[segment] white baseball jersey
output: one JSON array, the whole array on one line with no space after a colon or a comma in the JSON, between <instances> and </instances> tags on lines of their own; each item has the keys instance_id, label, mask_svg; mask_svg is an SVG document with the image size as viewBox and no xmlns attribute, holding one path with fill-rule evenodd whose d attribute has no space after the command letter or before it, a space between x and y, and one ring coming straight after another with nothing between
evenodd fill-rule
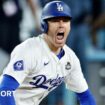
<instances>
[{"instance_id":1,"label":"white baseball jersey","mask_svg":"<svg viewBox=\"0 0 105 105\"><path fill-rule=\"evenodd\" d=\"M79 61L77 57L73 51L66 45L65 44L63 48L65 53L63 57L59 60L59 59L50 49L44 39L43 35L39 35L38 37L35 37L27 39L26 41L16 47L13 52L12 52L10 61L8 65L4 71L4 74L7 74L13 77L18 81L20 85L18 89L14 92L15 102L16 100L16 105L38 105L41 101L48 93L54 89L64 81L67 86L67 88L75 92L81 93L82 92L88 89L87 83L86 82L81 71L81 69Z\"/></svg>"}]
</instances>

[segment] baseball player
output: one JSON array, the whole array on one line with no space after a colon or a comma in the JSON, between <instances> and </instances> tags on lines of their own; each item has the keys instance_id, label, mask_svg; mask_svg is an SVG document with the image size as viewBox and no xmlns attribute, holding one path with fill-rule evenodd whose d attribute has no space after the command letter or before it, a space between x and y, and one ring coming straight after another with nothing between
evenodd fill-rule
<instances>
[{"instance_id":1,"label":"baseball player","mask_svg":"<svg viewBox=\"0 0 105 105\"><path fill-rule=\"evenodd\" d=\"M66 40L71 28L70 23L72 18L70 8L64 2L60 1L52 1L48 3L47 3L43 9L42 14L41 21L41 25L43 33L37 37L30 38L16 47L11 54L11 58L9 63L5 69L3 73L2 78L0 85L0 105L39 105L43 98L45 97L53 90L63 82L65 82L67 88L75 92L77 95L81 105L96 105L93 97L89 89L85 79L82 73L79 60L73 51L65 44Z\"/></svg>"}]
</instances>

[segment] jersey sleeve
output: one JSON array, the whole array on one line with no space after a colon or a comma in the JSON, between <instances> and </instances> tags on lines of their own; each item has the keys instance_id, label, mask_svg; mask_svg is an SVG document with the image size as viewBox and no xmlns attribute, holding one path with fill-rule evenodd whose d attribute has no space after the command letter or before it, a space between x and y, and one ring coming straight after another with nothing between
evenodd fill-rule
<instances>
[{"instance_id":1,"label":"jersey sleeve","mask_svg":"<svg viewBox=\"0 0 105 105\"><path fill-rule=\"evenodd\" d=\"M89 88L88 87L87 83L84 77L81 69L80 62L76 55L74 54L73 53L71 58L72 60L72 67L71 71L67 77L65 79L66 87L71 90L75 92L80 93L85 91Z\"/></svg>"},{"instance_id":2,"label":"jersey sleeve","mask_svg":"<svg viewBox=\"0 0 105 105\"><path fill-rule=\"evenodd\" d=\"M15 48L11 55L10 61L7 66L4 70L3 74L6 74L11 76L17 80L20 85L24 80L27 75L31 72L31 54L29 54L28 50L25 49L28 49L23 46L19 46Z\"/></svg>"}]
</instances>

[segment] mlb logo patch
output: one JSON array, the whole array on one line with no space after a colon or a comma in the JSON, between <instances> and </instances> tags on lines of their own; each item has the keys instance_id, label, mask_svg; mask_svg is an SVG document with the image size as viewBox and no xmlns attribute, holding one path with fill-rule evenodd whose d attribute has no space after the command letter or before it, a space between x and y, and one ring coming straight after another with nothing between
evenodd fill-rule
<instances>
[{"instance_id":1,"label":"mlb logo patch","mask_svg":"<svg viewBox=\"0 0 105 105\"><path fill-rule=\"evenodd\" d=\"M13 67L15 71L19 71L24 70L24 65L23 60L21 60L16 62L15 62L13 66Z\"/></svg>"}]
</instances>

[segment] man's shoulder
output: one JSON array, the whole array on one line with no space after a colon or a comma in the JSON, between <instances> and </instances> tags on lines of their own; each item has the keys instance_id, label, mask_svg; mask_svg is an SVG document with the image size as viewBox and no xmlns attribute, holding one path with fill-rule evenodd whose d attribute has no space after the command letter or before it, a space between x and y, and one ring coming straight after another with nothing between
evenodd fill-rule
<instances>
[{"instance_id":1,"label":"man's shoulder","mask_svg":"<svg viewBox=\"0 0 105 105\"><path fill-rule=\"evenodd\" d=\"M39 48L40 49L39 45L40 46L41 39L40 41L39 35L38 37L34 37L26 39L25 41L16 46L12 52L12 53L15 52L24 53L29 52L33 52L31 51L35 52L34 51L36 52Z\"/></svg>"},{"instance_id":2,"label":"man's shoulder","mask_svg":"<svg viewBox=\"0 0 105 105\"><path fill-rule=\"evenodd\" d=\"M70 58L77 58L76 54L75 53L69 46L65 44L63 48L64 48L65 52L69 57L70 55Z\"/></svg>"},{"instance_id":3,"label":"man's shoulder","mask_svg":"<svg viewBox=\"0 0 105 105\"><path fill-rule=\"evenodd\" d=\"M64 47L63 47L66 52L72 54L70 53L75 53L69 46L65 44Z\"/></svg>"},{"instance_id":4,"label":"man's shoulder","mask_svg":"<svg viewBox=\"0 0 105 105\"><path fill-rule=\"evenodd\" d=\"M29 38L20 44L22 45L23 45L23 46L31 48L31 47L35 47L35 44L37 47L40 43L40 41L41 41L39 36L35 37Z\"/></svg>"}]
</instances>

